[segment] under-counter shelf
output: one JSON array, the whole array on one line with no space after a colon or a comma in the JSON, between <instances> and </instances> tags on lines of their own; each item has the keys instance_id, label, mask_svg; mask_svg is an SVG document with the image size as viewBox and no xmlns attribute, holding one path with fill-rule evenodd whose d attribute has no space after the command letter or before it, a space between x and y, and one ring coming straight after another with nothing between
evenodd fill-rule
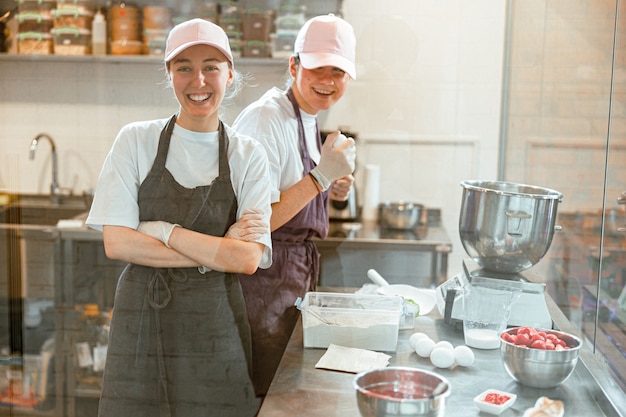
<instances>
[{"instance_id":1,"label":"under-counter shelf","mask_svg":"<svg viewBox=\"0 0 626 417\"><path fill-rule=\"evenodd\" d=\"M377 270L391 283L402 283L422 287L435 287L447 279L448 265L448 256L452 249L452 243L446 231L440 222L440 209L427 209L434 219L411 230L392 230L379 226L374 220L357 223L343 223L331 222L328 237L324 239L315 239L315 243L321 255L320 285L335 287L359 287L371 281L367 278L367 270L372 268Z\"/></svg>"}]
</instances>

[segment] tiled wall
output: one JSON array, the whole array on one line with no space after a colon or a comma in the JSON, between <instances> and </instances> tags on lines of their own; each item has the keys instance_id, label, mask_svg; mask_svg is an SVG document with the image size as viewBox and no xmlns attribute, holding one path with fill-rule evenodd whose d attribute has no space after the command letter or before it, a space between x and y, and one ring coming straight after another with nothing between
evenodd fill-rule
<instances>
[{"instance_id":1,"label":"tiled wall","mask_svg":"<svg viewBox=\"0 0 626 417\"><path fill-rule=\"evenodd\" d=\"M465 256L458 235L458 220L462 190L459 181L472 178L495 178L497 171L500 111L503 71L505 2L489 0L468 2L460 0L436 1L404 1L348 0L344 2L345 16L353 25L357 34L357 79L351 84L345 97L326 117L327 126L348 126L359 133L359 166L374 164L380 167L380 200L414 200L429 207L442 207L442 220L453 244L449 274L458 272L461 258ZM356 174L357 182L362 179L362 170Z\"/></svg>"},{"instance_id":2,"label":"tiled wall","mask_svg":"<svg viewBox=\"0 0 626 417\"><path fill-rule=\"evenodd\" d=\"M379 165L381 170L380 199L385 200L414 200L432 207L442 207L444 219L458 249L456 226L460 189L458 182L467 177L495 175L500 93L504 9L500 2L480 1L469 6L460 0L446 2L405 0L388 3L370 0L344 1L344 15L354 25L358 38L358 77L343 100L330 113L321 116L325 129L345 126L359 133L359 160L362 167L366 163ZM27 192L46 192L50 182L49 144L41 143L34 161L27 159L30 140L39 132L47 132L56 140L60 159L60 183L79 192L95 185L100 166L120 126L134 120L166 116L177 109L171 92L162 86L163 72L158 63L122 63L78 61L40 62L36 60L2 60L0 64L0 126L0 187ZM223 119L230 122L244 104L260 95L269 86L282 83L287 65L262 65L238 68L253 73L256 79L226 112Z\"/></svg>"},{"instance_id":3,"label":"tiled wall","mask_svg":"<svg viewBox=\"0 0 626 417\"><path fill-rule=\"evenodd\" d=\"M538 2L512 2L512 27L509 89L506 96L508 102L506 176L508 180L518 181L522 180L556 189L564 194L561 211L595 211L600 210L603 198L607 144L612 148L606 178L606 205L615 208L617 196L626 188L624 162L626 158L626 107L623 99L626 92L626 56L624 47L626 43L626 6L623 1L550 0ZM616 8L616 4L620 5L615 55L613 54ZM612 72L613 59L616 66Z\"/></svg>"},{"instance_id":4,"label":"tiled wall","mask_svg":"<svg viewBox=\"0 0 626 417\"><path fill-rule=\"evenodd\" d=\"M430 207L442 207L442 218L453 244L450 274L456 273L461 258L465 256L458 238L458 218L462 179L497 179L503 87L511 115L507 120L507 180L564 188L582 176L596 185L598 170L591 177L580 173L583 166L601 170L603 162L594 151L565 162L570 149L555 152L554 144L593 137L600 140L605 127L609 93L605 84L611 68L607 57L588 47L585 55L573 46L589 40L576 31L587 26L586 35L599 44L611 45L609 22L611 1L575 1L594 10L578 10L573 27L569 15L563 15L565 1L516 2L514 31L525 30L513 38L511 65L515 67L507 86L504 68L506 44L507 2L496 0L463 1L411 0L344 0L343 14L354 26L358 38L357 61L358 79L352 82L344 99L320 119L325 130L342 126L358 133L358 187L365 164L380 165L380 200L414 200ZM22 59L1 59L0 72L0 189L46 193L50 182L49 145L41 143L34 161L27 159L30 140L39 132L48 132L57 142L60 159L60 183L79 192L95 185L100 166L121 124L136 120L167 116L177 109L172 93L162 85L163 71L159 62L92 62L88 60L60 60L56 62ZM254 73L255 79L227 110L223 119L230 123L243 105L261 95L271 85L283 85L286 63L238 66L238 70ZM544 42L570 41L571 49L560 59L572 65L566 69L546 47L537 48L534 41L540 38ZM590 198L569 187L567 204L582 204ZM599 111L598 117L580 125L569 125L590 109ZM544 117L546 105L568 119ZM556 160L560 162L557 175L545 166ZM544 81L541 86L523 83L534 76ZM564 74L571 76L566 84L556 83ZM594 36L595 24L607 30ZM616 103L618 112L624 113L623 103ZM604 86L597 94L598 83Z\"/></svg>"}]
</instances>

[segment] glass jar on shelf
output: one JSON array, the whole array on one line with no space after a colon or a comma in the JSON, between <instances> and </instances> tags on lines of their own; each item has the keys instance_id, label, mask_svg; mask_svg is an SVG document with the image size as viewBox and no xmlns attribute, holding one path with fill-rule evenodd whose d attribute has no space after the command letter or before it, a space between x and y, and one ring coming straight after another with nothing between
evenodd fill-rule
<instances>
[{"instance_id":1,"label":"glass jar on shelf","mask_svg":"<svg viewBox=\"0 0 626 417\"><path fill-rule=\"evenodd\" d=\"M77 335L75 346L76 360L76 376L78 385L89 386L100 386L108 342L108 330L109 326L108 313L102 314L97 304L88 304L81 307L82 311L78 320Z\"/></svg>"}]
</instances>

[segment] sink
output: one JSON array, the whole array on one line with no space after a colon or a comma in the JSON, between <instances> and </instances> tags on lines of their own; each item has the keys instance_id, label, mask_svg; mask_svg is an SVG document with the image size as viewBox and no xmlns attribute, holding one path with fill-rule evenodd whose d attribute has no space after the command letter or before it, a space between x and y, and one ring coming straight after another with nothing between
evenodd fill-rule
<instances>
[{"instance_id":1,"label":"sink","mask_svg":"<svg viewBox=\"0 0 626 417\"><path fill-rule=\"evenodd\" d=\"M59 220L66 219L71 219L87 212L89 208L83 196L65 196L59 201L53 202L49 195L39 194L16 194L7 199L6 204L0 205L0 223L32 225L56 225Z\"/></svg>"}]
</instances>

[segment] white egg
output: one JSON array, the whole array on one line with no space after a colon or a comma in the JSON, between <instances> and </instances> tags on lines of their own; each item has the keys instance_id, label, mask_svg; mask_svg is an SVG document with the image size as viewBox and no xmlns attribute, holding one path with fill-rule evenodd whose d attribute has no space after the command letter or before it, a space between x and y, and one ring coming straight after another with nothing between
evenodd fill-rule
<instances>
[{"instance_id":1,"label":"white egg","mask_svg":"<svg viewBox=\"0 0 626 417\"><path fill-rule=\"evenodd\" d=\"M449 349L445 347L435 347L432 351L430 355L430 359L433 365L439 368L448 368L454 365L455 361L454 351Z\"/></svg>"},{"instance_id":2,"label":"white egg","mask_svg":"<svg viewBox=\"0 0 626 417\"><path fill-rule=\"evenodd\" d=\"M429 338L429 336L424 333L420 332L416 332L411 335L408 340L409 345L412 350L415 350L416 345L419 340L423 338Z\"/></svg>"},{"instance_id":3,"label":"white egg","mask_svg":"<svg viewBox=\"0 0 626 417\"><path fill-rule=\"evenodd\" d=\"M474 363L475 357L474 353L470 347L463 345L455 347L454 351L455 359L456 363L460 366L466 367L470 366Z\"/></svg>"},{"instance_id":4,"label":"white egg","mask_svg":"<svg viewBox=\"0 0 626 417\"><path fill-rule=\"evenodd\" d=\"M445 341L440 341L436 343L435 348L439 347L443 347L451 351L454 351L454 347L451 342Z\"/></svg>"},{"instance_id":5,"label":"white egg","mask_svg":"<svg viewBox=\"0 0 626 417\"><path fill-rule=\"evenodd\" d=\"M432 339L428 338L423 338L419 340L418 341L415 348L415 352L421 357L425 358L430 356L432 351L435 346L435 342Z\"/></svg>"}]
</instances>

